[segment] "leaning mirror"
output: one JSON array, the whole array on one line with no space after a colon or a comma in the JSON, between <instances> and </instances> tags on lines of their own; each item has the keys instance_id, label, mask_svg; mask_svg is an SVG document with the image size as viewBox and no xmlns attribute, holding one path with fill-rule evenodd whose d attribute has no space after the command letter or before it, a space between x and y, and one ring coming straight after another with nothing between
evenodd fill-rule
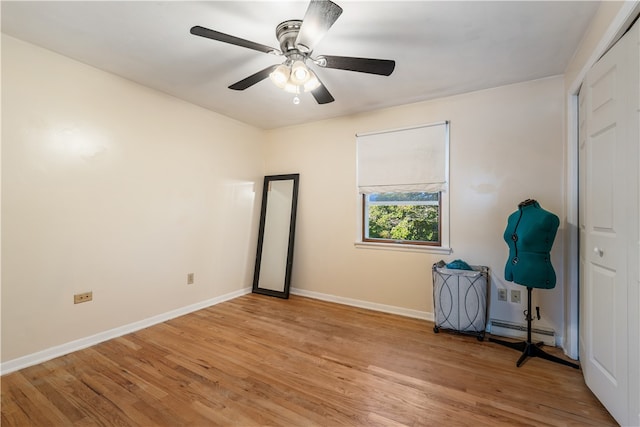
<instances>
[{"instance_id":1,"label":"leaning mirror","mask_svg":"<svg viewBox=\"0 0 640 427\"><path fill-rule=\"evenodd\" d=\"M279 175L265 176L264 182L258 241L253 287L253 292L288 299L292 268L299 173L288 175Z\"/></svg>"}]
</instances>

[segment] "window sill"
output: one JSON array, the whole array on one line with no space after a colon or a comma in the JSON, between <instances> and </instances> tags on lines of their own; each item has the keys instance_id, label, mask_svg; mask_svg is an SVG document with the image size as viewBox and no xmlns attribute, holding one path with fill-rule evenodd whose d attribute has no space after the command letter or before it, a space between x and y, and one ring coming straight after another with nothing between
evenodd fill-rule
<instances>
[{"instance_id":1,"label":"window sill","mask_svg":"<svg viewBox=\"0 0 640 427\"><path fill-rule=\"evenodd\" d=\"M442 247L426 246L406 244L385 243L367 242L358 241L354 243L354 246L359 249L389 250L396 251L442 254L447 255L452 253L452 249L447 247Z\"/></svg>"}]
</instances>

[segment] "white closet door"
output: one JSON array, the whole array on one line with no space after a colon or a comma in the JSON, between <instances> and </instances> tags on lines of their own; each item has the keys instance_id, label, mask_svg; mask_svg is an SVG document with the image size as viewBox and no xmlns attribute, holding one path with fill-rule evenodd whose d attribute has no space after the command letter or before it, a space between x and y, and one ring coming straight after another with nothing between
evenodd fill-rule
<instances>
[{"instance_id":1,"label":"white closet door","mask_svg":"<svg viewBox=\"0 0 640 427\"><path fill-rule=\"evenodd\" d=\"M639 306L628 298L637 296L638 274L638 127L637 101L640 79L638 75L638 26L636 25L588 73L580 94L580 203L580 249L581 287L580 358L586 383L617 421L624 426L634 422L633 408L637 406L630 396L639 379L631 375L637 369L629 364L638 364L638 356L629 352L636 345L631 342L634 331L637 340L637 326L629 323L635 316L629 309L637 310Z\"/></svg>"},{"instance_id":2,"label":"white closet door","mask_svg":"<svg viewBox=\"0 0 640 427\"><path fill-rule=\"evenodd\" d=\"M631 197L631 203L635 205L630 212L629 247L629 269L630 273L629 282L628 305L629 375L629 416L628 425L640 426L640 24L636 23L630 33L629 62L628 66L630 79L635 82L635 89L629 91L629 118L630 122L629 137L631 143L629 152L630 172L626 178L636 184L635 197Z\"/></svg>"}]
</instances>

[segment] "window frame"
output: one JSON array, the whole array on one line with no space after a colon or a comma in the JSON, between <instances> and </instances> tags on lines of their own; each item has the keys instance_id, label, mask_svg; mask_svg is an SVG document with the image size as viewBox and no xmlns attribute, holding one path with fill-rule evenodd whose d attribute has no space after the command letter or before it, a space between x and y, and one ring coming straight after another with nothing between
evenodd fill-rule
<instances>
[{"instance_id":1,"label":"window frame","mask_svg":"<svg viewBox=\"0 0 640 427\"><path fill-rule=\"evenodd\" d=\"M363 231L364 223L363 212L364 214L364 202L363 195L356 190L354 202L355 202L355 219L356 225L354 237L354 247L357 249L394 251L409 252L428 253L442 255L449 255L454 251L450 246L450 216L449 191L440 191L440 197L441 208L440 215L441 222L440 225L440 246L430 245L420 245L403 243L398 243L394 241L387 242L373 241L367 241L363 240L364 235Z\"/></svg>"},{"instance_id":2,"label":"window frame","mask_svg":"<svg viewBox=\"0 0 640 427\"><path fill-rule=\"evenodd\" d=\"M444 192L440 191L438 199L438 241L436 242L393 239L373 238L367 237L367 198L370 194L362 194L361 209L361 242L368 242L384 244L405 245L436 247L442 247L442 218L443 214L442 205L442 196ZM406 205L401 203L393 203L397 205ZM415 203L405 203L408 204L417 204Z\"/></svg>"},{"instance_id":3,"label":"window frame","mask_svg":"<svg viewBox=\"0 0 640 427\"><path fill-rule=\"evenodd\" d=\"M416 244L409 241L396 241L392 240L382 241L378 239L364 239L365 234L364 229L366 222L364 216L365 200L364 195L359 189L358 160L356 160L356 171L355 212L354 247L361 249L372 249L429 253L443 255L450 255L453 251L450 245L450 217L451 213L450 200L451 183L450 178L450 120L381 131L362 133L356 133L356 148L358 143L358 138L364 136L402 131L441 125L445 125L445 145L444 150L445 162L444 169L446 186L440 190L440 217L439 228L440 246L429 244ZM356 158L358 158L358 147L356 149Z\"/></svg>"}]
</instances>

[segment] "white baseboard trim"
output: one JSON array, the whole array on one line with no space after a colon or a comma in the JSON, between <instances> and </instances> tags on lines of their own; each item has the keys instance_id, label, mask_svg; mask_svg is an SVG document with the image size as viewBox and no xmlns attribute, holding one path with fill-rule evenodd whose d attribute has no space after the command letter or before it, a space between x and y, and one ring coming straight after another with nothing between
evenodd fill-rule
<instances>
[{"instance_id":1,"label":"white baseboard trim","mask_svg":"<svg viewBox=\"0 0 640 427\"><path fill-rule=\"evenodd\" d=\"M0 375L6 374L31 366L92 346L96 344L134 332L162 322L233 299L251 292L251 288L244 288L220 296L183 307L139 321L66 343L11 360L0 364Z\"/></svg>"},{"instance_id":2,"label":"white baseboard trim","mask_svg":"<svg viewBox=\"0 0 640 427\"><path fill-rule=\"evenodd\" d=\"M342 297L295 288L291 288L289 293L296 295L307 297L320 300L342 304L366 309L409 317L423 320L434 321L434 316L432 312L428 312L410 309L360 300Z\"/></svg>"},{"instance_id":3,"label":"white baseboard trim","mask_svg":"<svg viewBox=\"0 0 640 427\"><path fill-rule=\"evenodd\" d=\"M95 345L99 343L131 333L166 321L199 310L251 293L251 287L236 291L161 314L116 328L56 346L5 362L0 364L0 376L31 366ZM291 294L382 312L431 321L435 320L433 313L348 298L294 288L290 289Z\"/></svg>"}]
</instances>

